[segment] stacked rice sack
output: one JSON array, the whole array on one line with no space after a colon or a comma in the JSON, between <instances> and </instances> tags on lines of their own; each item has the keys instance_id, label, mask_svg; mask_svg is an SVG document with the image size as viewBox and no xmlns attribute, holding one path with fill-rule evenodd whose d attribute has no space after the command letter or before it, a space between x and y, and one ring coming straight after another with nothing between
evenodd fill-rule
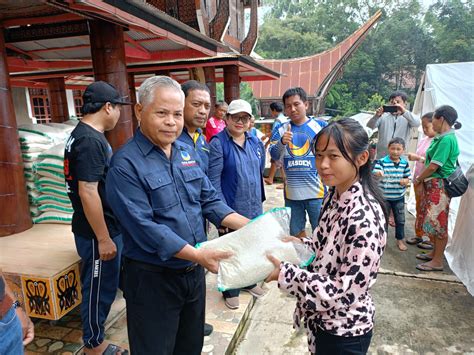
<instances>
[{"instance_id":1,"label":"stacked rice sack","mask_svg":"<svg viewBox=\"0 0 474 355\"><path fill-rule=\"evenodd\" d=\"M18 128L23 159L24 161L25 177L30 204L30 211L33 218L33 223L71 223L72 217L72 207L66 192L63 169L64 143L75 126L73 122L69 124L50 123L52 124L33 124L23 125Z\"/></svg>"},{"instance_id":2,"label":"stacked rice sack","mask_svg":"<svg viewBox=\"0 0 474 355\"><path fill-rule=\"evenodd\" d=\"M37 217L32 218L34 223L57 223L70 224L72 220L73 209L67 194L64 175L64 164L63 160L64 155L65 143L61 143L53 146L39 155L38 159L34 166L35 172L35 186L39 194L36 200L38 206L38 210L42 213Z\"/></svg>"}]
</instances>

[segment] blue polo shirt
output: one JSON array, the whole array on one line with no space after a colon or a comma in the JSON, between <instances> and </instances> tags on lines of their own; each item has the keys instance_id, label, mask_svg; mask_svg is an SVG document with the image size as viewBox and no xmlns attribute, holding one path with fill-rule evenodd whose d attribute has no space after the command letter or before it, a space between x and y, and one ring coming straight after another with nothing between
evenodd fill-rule
<instances>
[{"instance_id":1,"label":"blue polo shirt","mask_svg":"<svg viewBox=\"0 0 474 355\"><path fill-rule=\"evenodd\" d=\"M186 128L187 127L183 127L183 132L177 139L182 142L187 144L194 149L197 154L198 162L200 166L206 175L208 175L209 160L210 150L209 145L206 140L203 134L201 129L197 129L196 132L197 134L194 139L189 134Z\"/></svg>"},{"instance_id":2,"label":"blue polo shirt","mask_svg":"<svg viewBox=\"0 0 474 355\"><path fill-rule=\"evenodd\" d=\"M172 144L172 151L170 159L138 130L135 136L113 155L106 183L106 195L123 233L123 255L131 259L170 268L184 268L191 265L190 261L173 257L187 244L193 246L207 239L204 227L204 217L219 227L222 220L234 211L220 200L216 191L198 164L194 150L186 144L176 141Z\"/></svg>"}]
</instances>

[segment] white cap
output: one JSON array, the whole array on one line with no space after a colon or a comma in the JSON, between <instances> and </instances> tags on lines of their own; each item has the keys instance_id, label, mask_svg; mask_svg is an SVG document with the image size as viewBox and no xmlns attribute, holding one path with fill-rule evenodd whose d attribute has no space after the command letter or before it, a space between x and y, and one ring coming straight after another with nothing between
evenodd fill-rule
<instances>
[{"instance_id":1,"label":"white cap","mask_svg":"<svg viewBox=\"0 0 474 355\"><path fill-rule=\"evenodd\" d=\"M227 113L232 115L237 113L242 112L248 113L253 118L251 105L247 101L240 99L236 99L238 100L234 100L229 104L228 108Z\"/></svg>"}]
</instances>

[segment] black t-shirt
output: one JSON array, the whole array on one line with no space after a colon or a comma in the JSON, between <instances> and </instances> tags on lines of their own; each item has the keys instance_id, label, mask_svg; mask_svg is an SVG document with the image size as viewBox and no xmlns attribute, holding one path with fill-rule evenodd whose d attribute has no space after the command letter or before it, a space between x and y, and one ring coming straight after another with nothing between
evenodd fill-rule
<instances>
[{"instance_id":1,"label":"black t-shirt","mask_svg":"<svg viewBox=\"0 0 474 355\"><path fill-rule=\"evenodd\" d=\"M72 230L75 235L87 238L95 238L95 234L88 221L85 215L79 194L78 181L93 182L98 182L98 190L101 200L103 208L105 220L110 236L114 237L120 233L118 225L110 207L107 202L105 191L105 181L110 161L112 154L112 150L103 133L80 121L77 126L72 132L65 146L64 167L67 191L73 207L74 211L72 222Z\"/></svg>"}]
</instances>

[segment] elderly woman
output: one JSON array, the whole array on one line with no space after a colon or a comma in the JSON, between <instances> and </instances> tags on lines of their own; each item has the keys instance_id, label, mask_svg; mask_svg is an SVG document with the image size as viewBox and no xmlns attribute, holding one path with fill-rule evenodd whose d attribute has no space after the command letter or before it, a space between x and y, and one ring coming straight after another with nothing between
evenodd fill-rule
<instances>
[{"instance_id":1,"label":"elderly woman","mask_svg":"<svg viewBox=\"0 0 474 355\"><path fill-rule=\"evenodd\" d=\"M425 169L414 179L415 188L418 188L423 183L423 196L421 210L423 214L423 222L422 226L423 230L434 242L434 248L429 254L417 254L417 258L427 262L417 265L417 269L423 271L443 271L443 257L448 237L448 222L450 198L447 194L444 188L444 179L448 177L455 171L457 164L457 160L460 153L454 130L461 128L461 123L457 122L458 115L455 109L449 105L444 105L435 110L432 121L434 131L438 134L432 141L426 153Z\"/></svg>"},{"instance_id":2,"label":"elderly woman","mask_svg":"<svg viewBox=\"0 0 474 355\"><path fill-rule=\"evenodd\" d=\"M227 128L211 138L210 145L210 159L208 175L211 182L224 202L235 211L250 219L254 218L263 213L263 202L265 198L263 180L263 171L265 164L265 150L261 141L248 133L252 112L251 105L244 100L235 100L230 103L225 120ZM231 309L237 309L239 305L239 289L223 291L226 306ZM263 295L263 290L256 284L243 289L258 297ZM222 235L231 231L221 229L218 234Z\"/></svg>"},{"instance_id":3,"label":"elderly woman","mask_svg":"<svg viewBox=\"0 0 474 355\"><path fill-rule=\"evenodd\" d=\"M209 143L213 136L217 134L223 130L227 126L224 119L226 115L228 108L228 104L224 101L220 101L215 104L214 116L210 117L206 123L205 131L206 139Z\"/></svg>"}]
</instances>

